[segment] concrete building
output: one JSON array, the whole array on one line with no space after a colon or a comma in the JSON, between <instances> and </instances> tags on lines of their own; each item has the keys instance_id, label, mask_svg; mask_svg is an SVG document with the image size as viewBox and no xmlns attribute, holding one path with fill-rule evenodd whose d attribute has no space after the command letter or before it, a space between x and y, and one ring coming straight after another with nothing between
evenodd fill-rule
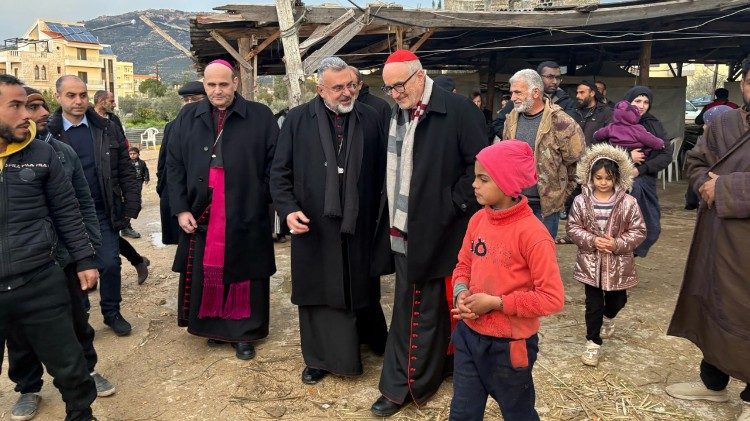
<instances>
[{"instance_id":1,"label":"concrete building","mask_svg":"<svg viewBox=\"0 0 750 421\"><path fill-rule=\"evenodd\" d=\"M115 90L119 95L121 97L131 97L135 95L136 90L134 80L134 66L132 62L123 62L120 61L116 62L115 75Z\"/></svg>"},{"instance_id":2,"label":"concrete building","mask_svg":"<svg viewBox=\"0 0 750 421\"><path fill-rule=\"evenodd\" d=\"M41 91L54 92L54 84L58 77L68 74L77 76L86 82L91 96L98 90L112 91L118 97L116 78L117 58L109 45L100 44L97 38L80 23L37 19L21 37L6 42L7 49L0 51L0 72L14 75L30 86Z\"/></svg>"}]
</instances>

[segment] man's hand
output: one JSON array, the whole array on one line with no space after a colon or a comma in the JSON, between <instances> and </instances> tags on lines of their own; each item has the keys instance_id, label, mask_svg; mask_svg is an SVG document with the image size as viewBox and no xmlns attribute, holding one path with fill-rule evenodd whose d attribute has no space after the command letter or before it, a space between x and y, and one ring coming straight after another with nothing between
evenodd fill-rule
<instances>
[{"instance_id":1,"label":"man's hand","mask_svg":"<svg viewBox=\"0 0 750 421\"><path fill-rule=\"evenodd\" d=\"M307 225L310 221L302 211L297 211L289 214L286 218L287 225L289 228L291 234L300 234L305 233L309 231L309 227Z\"/></svg>"},{"instance_id":2,"label":"man's hand","mask_svg":"<svg viewBox=\"0 0 750 421\"><path fill-rule=\"evenodd\" d=\"M465 299L470 295L469 291L463 291L457 296L456 303L456 307L450 310L454 319L460 320L463 319L476 319L478 316L472 312L465 304Z\"/></svg>"},{"instance_id":3,"label":"man's hand","mask_svg":"<svg viewBox=\"0 0 750 421\"><path fill-rule=\"evenodd\" d=\"M185 233L191 234L194 233L197 227L197 224L191 212L185 211L177 214L178 223Z\"/></svg>"},{"instance_id":4,"label":"man's hand","mask_svg":"<svg viewBox=\"0 0 750 421\"><path fill-rule=\"evenodd\" d=\"M712 207L715 200L715 186L719 176L712 172L709 172L708 174L710 178L699 188L699 193L702 198L707 204L708 208Z\"/></svg>"},{"instance_id":5,"label":"man's hand","mask_svg":"<svg viewBox=\"0 0 750 421\"><path fill-rule=\"evenodd\" d=\"M493 310L498 310L502 309L502 298L484 293L476 293L467 297L464 302L465 302L467 308L478 317L480 315L485 314Z\"/></svg>"},{"instance_id":6,"label":"man's hand","mask_svg":"<svg viewBox=\"0 0 750 421\"><path fill-rule=\"evenodd\" d=\"M99 273L97 269L90 269L82 271L77 273L80 284L82 290L86 291L96 286L99 277Z\"/></svg>"},{"instance_id":7,"label":"man's hand","mask_svg":"<svg viewBox=\"0 0 750 421\"><path fill-rule=\"evenodd\" d=\"M636 164L642 164L645 160L646 157L645 153L643 153L642 149L638 148L639 149L633 149L630 153L632 161Z\"/></svg>"}]
</instances>

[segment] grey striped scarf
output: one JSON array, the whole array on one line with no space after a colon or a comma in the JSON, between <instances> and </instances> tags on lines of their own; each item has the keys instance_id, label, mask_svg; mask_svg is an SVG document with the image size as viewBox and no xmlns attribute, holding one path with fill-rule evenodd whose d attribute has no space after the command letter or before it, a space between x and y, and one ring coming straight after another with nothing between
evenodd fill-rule
<instances>
[{"instance_id":1,"label":"grey striped scarf","mask_svg":"<svg viewBox=\"0 0 750 421\"><path fill-rule=\"evenodd\" d=\"M413 166L413 150L416 128L427 107L432 92L433 82L429 77L425 75L425 86L420 100L413 110L397 110L392 116L389 129L388 140L386 180L390 219L390 226L404 233L408 233L407 221L409 192ZM403 238L391 236L391 246L393 251L405 254L406 250Z\"/></svg>"}]
</instances>

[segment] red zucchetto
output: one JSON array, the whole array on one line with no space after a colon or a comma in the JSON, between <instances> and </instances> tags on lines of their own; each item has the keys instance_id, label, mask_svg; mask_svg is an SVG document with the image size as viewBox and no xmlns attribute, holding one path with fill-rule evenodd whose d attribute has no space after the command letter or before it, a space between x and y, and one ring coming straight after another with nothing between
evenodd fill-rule
<instances>
[{"instance_id":1,"label":"red zucchetto","mask_svg":"<svg viewBox=\"0 0 750 421\"><path fill-rule=\"evenodd\" d=\"M385 64L399 62L405 62L418 60L418 58L413 52L404 49L400 49L390 54L385 63Z\"/></svg>"}]
</instances>

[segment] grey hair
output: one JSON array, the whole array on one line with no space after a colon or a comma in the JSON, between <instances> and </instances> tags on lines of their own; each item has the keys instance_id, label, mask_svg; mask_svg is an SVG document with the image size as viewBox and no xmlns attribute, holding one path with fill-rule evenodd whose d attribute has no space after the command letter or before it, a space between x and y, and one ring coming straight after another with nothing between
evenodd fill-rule
<instances>
[{"instance_id":1,"label":"grey hair","mask_svg":"<svg viewBox=\"0 0 750 421\"><path fill-rule=\"evenodd\" d=\"M544 86L541 77L535 70L531 69L524 69L517 72L510 78L509 83L512 84L519 81L522 81L526 83L528 87L528 91L532 92L535 87L541 91L539 92L544 92Z\"/></svg>"},{"instance_id":2,"label":"grey hair","mask_svg":"<svg viewBox=\"0 0 750 421\"><path fill-rule=\"evenodd\" d=\"M109 94L109 92L104 90L99 90L95 92L94 99L94 103L96 104L103 100L107 98Z\"/></svg>"},{"instance_id":3,"label":"grey hair","mask_svg":"<svg viewBox=\"0 0 750 421\"><path fill-rule=\"evenodd\" d=\"M71 75L64 75L60 77L59 77L55 83L55 86L57 93L61 93L62 87L62 86L66 81L71 80L79 81L79 82L86 84L82 79L77 76Z\"/></svg>"},{"instance_id":4,"label":"grey hair","mask_svg":"<svg viewBox=\"0 0 750 421\"><path fill-rule=\"evenodd\" d=\"M324 72L328 70L332 70L337 71L347 70L349 66L345 61L338 57L334 56L322 58L317 70L318 78L322 78Z\"/></svg>"},{"instance_id":5,"label":"grey hair","mask_svg":"<svg viewBox=\"0 0 750 421\"><path fill-rule=\"evenodd\" d=\"M363 78L363 77L360 71L356 67L352 66L348 66L349 69L353 71L357 80L355 81L358 83L362 82Z\"/></svg>"},{"instance_id":6,"label":"grey hair","mask_svg":"<svg viewBox=\"0 0 750 421\"><path fill-rule=\"evenodd\" d=\"M409 71L409 73L413 73L415 72L423 69L421 62L418 60L413 60L405 62Z\"/></svg>"}]
</instances>

